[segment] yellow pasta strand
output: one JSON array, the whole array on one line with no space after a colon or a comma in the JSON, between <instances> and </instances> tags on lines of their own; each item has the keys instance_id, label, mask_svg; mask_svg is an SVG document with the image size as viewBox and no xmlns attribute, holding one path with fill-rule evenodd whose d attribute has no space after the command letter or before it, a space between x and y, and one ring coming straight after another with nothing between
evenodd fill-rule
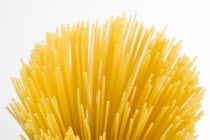
<instances>
[{"instance_id":1,"label":"yellow pasta strand","mask_svg":"<svg viewBox=\"0 0 210 140\"><path fill-rule=\"evenodd\" d=\"M185 55L180 56L181 43L167 38L165 34L165 29L161 32L157 32L154 27L147 28L134 16L127 17L124 13L121 16L108 18L105 23L101 25L99 21L93 24L83 21L77 22L71 25L63 26L54 33L47 33L45 42L37 43L32 51L30 60L27 65L22 61L23 66L20 73L21 77L11 79L21 103L14 101L7 109L20 125L29 139L34 140L122 140L149 140L153 139L158 140L183 140L196 139L195 128L195 123L199 120L203 113L200 109L201 105L200 102L203 97L204 89L199 86L198 79L199 73L196 66L193 64L196 58L192 60ZM19 135L23 140L27 138L22 135Z\"/></svg>"}]
</instances>

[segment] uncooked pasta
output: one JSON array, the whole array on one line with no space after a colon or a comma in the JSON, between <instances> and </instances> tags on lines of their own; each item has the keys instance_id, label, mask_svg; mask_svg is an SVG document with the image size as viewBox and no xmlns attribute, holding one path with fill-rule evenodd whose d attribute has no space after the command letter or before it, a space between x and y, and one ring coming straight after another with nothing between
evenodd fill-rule
<instances>
[{"instance_id":1,"label":"uncooked pasta","mask_svg":"<svg viewBox=\"0 0 210 140\"><path fill-rule=\"evenodd\" d=\"M22 68L20 74L20 78L12 78L12 82L16 91L20 101L13 100L13 102L7 109L20 125L25 134L19 136L23 139L40 140L191 140L197 138L195 124L199 120L203 113L200 109L204 90L198 83L198 78L199 72L194 64L195 59L191 59L184 54L180 55L181 43L169 38L165 35L165 29L160 32L156 31L154 27L147 28L136 16L127 16L123 14L118 17L111 17L101 24L98 20L94 23L87 21L79 21L72 24L63 26L54 33L46 33L46 40L36 44L31 53L31 57L28 63L22 62Z\"/></svg>"}]
</instances>

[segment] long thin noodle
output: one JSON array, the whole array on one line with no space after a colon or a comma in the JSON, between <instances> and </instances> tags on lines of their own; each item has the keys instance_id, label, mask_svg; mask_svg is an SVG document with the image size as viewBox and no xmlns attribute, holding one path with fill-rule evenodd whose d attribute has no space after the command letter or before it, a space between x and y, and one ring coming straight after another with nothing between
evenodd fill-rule
<instances>
[{"instance_id":1,"label":"long thin noodle","mask_svg":"<svg viewBox=\"0 0 210 140\"><path fill-rule=\"evenodd\" d=\"M23 63L21 74L21 78L12 78L12 82L21 102L21 103L14 101L7 109L20 125L29 139L40 140L123 140L135 140L139 139L148 140L154 139L181 140L195 139L195 123L199 120L203 113L200 109L200 102L203 96L204 90L198 83L198 75L199 73L193 64L195 60L191 60L185 55L180 56L179 52L181 47L180 42L176 43L165 36L165 30L162 32L156 32L154 27L148 29L133 16L128 18L124 15L108 19L105 24L101 25L97 22L92 25L88 22L83 21L75 23L71 26L62 26L60 31L53 33L47 33L45 42L37 43L32 51L31 58L28 64ZM22 134L21 139L26 139Z\"/></svg>"}]
</instances>

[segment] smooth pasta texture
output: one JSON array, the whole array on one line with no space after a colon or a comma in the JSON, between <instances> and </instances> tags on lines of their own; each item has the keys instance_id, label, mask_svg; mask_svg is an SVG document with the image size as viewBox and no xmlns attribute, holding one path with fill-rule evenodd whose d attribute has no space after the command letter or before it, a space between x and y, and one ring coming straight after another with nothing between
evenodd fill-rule
<instances>
[{"instance_id":1,"label":"smooth pasta texture","mask_svg":"<svg viewBox=\"0 0 210 140\"><path fill-rule=\"evenodd\" d=\"M173 39L168 39L165 34L165 30L161 32L156 32L154 26L148 29L134 16L126 17L124 14L118 17L110 17L104 24L100 25L98 21L93 24L83 21L77 22L71 25L63 26L54 33L47 33L45 42L37 43L32 51L30 60L28 64L23 63L20 78L12 78L12 82L21 102L14 101L7 109L20 125L28 137L21 136L22 139L49 140L150 140L189 140L196 139L195 128L195 123L199 120L203 113L200 109L201 105L200 102L203 97L204 89L198 84L198 77L199 73L196 66L193 65L195 59L192 60L185 55L180 56L181 42L176 43Z\"/></svg>"}]
</instances>

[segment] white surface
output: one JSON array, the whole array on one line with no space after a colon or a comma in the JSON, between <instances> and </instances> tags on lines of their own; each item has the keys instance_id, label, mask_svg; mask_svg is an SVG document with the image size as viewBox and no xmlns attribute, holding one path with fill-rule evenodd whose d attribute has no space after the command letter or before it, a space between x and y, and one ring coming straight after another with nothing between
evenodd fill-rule
<instances>
[{"instance_id":1,"label":"white surface","mask_svg":"<svg viewBox=\"0 0 210 140\"><path fill-rule=\"evenodd\" d=\"M210 107L210 62L210 4L208 0L176 0L172 1L168 0L106 0L85 0L81 1L77 0L60 1L50 0L0 0L0 140L15 140L20 139L19 134L24 133L16 122L4 108L11 102L11 98L17 98L16 94L13 88L9 78L15 76L19 76L20 64L20 59L22 56L25 60L30 56L30 51L33 47L35 43L45 39L45 32L54 32L56 27L60 26L62 24L72 23L72 21L91 18L91 19L108 17L113 14L118 15L125 11L129 13L138 13L139 17L147 25L154 24L157 29L162 29L166 23L169 25L168 32L169 36L174 37L178 40L183 40L183 52L187 53L190 56L198 56L197 63L201 72L200 78L200 82L206 89L205 97L203 101L203 107L205 114L197 126L197 131L199 135L199 140L205 140L210 139L210 112L209 105Z\"/></svg>"}]
</instances>

